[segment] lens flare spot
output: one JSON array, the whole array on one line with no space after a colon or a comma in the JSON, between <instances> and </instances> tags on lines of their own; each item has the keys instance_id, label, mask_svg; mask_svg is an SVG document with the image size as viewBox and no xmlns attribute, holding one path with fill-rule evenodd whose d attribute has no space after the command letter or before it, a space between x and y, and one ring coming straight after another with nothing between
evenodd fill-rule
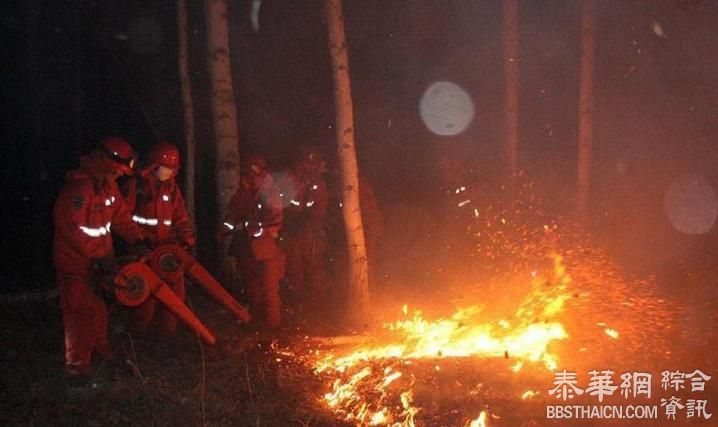
<instances>
[{"instance_id":1,"label":"lens flare spot","mask_svg":"<svg viewBox=\"0 0 718 427\"><path fill-rule=\"evenodd\" d=\"M468 93L455 83L440 81L432 84L425 92L420 101L420 115L425 124L430 131L441 136L451 136L460 134L467 128L474 118L475 110L474 105Z\"/></svg>"},{"instance_id":2,"label":"lens flare spot","mask_svg":"<svg viewBox=\"0 0 718 427\"><path fill-rule=\"evenodd\" d=\"M669 188L664 197L664 207L666 215L675 229L686 234L703 234L711 230L715 223L718 212L718 199L712 186L704 178L694 174L689 174L676 179Z\"/></svg>"}]
</instances>

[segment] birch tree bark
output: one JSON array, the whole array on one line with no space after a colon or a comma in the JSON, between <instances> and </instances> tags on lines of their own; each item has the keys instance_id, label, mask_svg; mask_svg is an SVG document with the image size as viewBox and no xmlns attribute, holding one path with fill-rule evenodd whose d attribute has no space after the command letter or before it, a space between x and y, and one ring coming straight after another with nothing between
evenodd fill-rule
<instances>
[{"instance_id":1,"label":"birch tree bark","mask_svg":"<svg viewBox=\"0 0 718 427\"><path fill-rule=\"evenodd\" d=\"M335 103L337 151L342 183L342 210L348 247L349 265L349 290L352 315L356 321L367 315L369 303L368 267L363 227L359 199L359 184L354 132L353 114L348 57L341 0L325 0L325 14L328 30L328 39L334 84L334 99Z\"/></svg>"},{"instance_id":2,"label":"birch tree bark","mask_svg":"<svg viewBox=\"0 0 718 427\"><path fill-rule=\"evenodd\" d=\"M228 0L205 0L207 27L208 64L211 93L211 102L215 140L216 166L215 170L217 213L216 224L221 224L225 217L228 204L239 186L239 162L238 139L239 135L229 52ZM226 256L226 244L220 244L218 251L222 260L221 265L221 274L226 281L233 281L236 277L236 271L231 258Z\"/></svg>"}]
</instances>

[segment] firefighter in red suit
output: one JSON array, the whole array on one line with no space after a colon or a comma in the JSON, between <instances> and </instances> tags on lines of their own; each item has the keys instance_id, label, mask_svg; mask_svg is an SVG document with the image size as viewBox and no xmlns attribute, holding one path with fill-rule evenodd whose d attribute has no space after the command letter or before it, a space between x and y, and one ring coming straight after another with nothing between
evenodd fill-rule
<instances>
[{"instance_id":1,"label":"firefighter in red suit","mask_svg":"<svg viewBox=\"0 0 718 427\"><path fill-rule=\"evenodd\" d=\"M328 282L324 257L327 247L327 239L326 235L328 202L329 198L327 186L323 176L326 170L325 163L318 149L312 146L305 146L300 149L293 164L278 184L284 209L284 225L282 231L282 237L287 259L287 281L294 294L302 301L309 301L313 297L325 297L328 289Z\"/></svg>"},{"instance_id":2,"label":"firefighter in red suit","mask_svg":"<svg viewBox=\"0 0 718 427\"><path fill-rule=\"evenodd\" d=\"M93 373L91 358L95 350L103 358L109 357L110 347L108 336L108 313L106 304L96 292L93 268L99 262L113 256L113 242L112 233L116 233L131 245L144 239L143 232L131 219L131 213L119 191L116 180L120 175L131 173L135 162L134 151L128 142L118 137L105 138L88 156L80 157L80 168L69 172L54 206L53 218L55 230L53 255L63 316L66 370L71 380L82 382L89 380Z\"/></svg>"},{"instance_id":3,"label":"firefighter in red suit","mask_svg":"<svg viewBox=\"0 0 718 427\"><path fill-rule=\"evenodd\" d=\"M154 145L149 154L148 163L140 172L136 178L128 181L127 195L129 203L133 210L132 220L141 226L152 247L164 244L177 244L188 250L195 246L196 242L191 220L187 211L182 193L175 180L180 167L180 153L175 145L164 141ZM164 308L158 307L156 298L148 298L145 302L133 310L133 328L136 334L145 335L157 313L159 317L160 332L165 335L174 335L177 327L177 318ZM183 300L185 299L185 287L183 274L180 272L166 281L170 288Z\"/></svg>"},{"instance_id":4,"label":"firefighter in red suit","mask_svg":"<svg viewBox=\"0 0 718 427\"><path fill-rule=\"evenodd\" d=\"M265 159L258 155L249 155L242 159L239 187L228 205L226 218L220 232L220 238L232 234L228 254L236 257L237 267L244 284L253 318L257 320L257 328L276 330L281 324L281 303L279 289L279 283L284 274L284 254L277 241L283 215L280 197Z\"/></svg>"}]
</instances>

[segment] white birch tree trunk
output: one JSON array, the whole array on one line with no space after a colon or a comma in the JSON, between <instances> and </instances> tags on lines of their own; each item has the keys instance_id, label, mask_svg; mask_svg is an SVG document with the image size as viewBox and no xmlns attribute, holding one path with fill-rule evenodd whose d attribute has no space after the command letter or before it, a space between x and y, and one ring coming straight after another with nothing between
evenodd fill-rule
<instances>
[{"instance_id":1,"label":"white birch tree trunk","mask_svg":"<svg viewBox=\"0 0 718 427\"><path fill-rule=\"evenodd\" d=\"M228 0L205 0L207 27L208 64L211 92L211 102L215 140L216 166L215 170L217 211L217 224L221 224L226 215L227 207L239 184L240 177L239 172L238 130L237 117L230 61L229 46L229 33ZM226 255L226 242L218 248L221 259L221 274L224 280L230 282L236 280L236 270L232 259Z\"/></svg>"},{"instance_id":2,"label":"white birch tree trunk","mask_svg":"<svg viewBox=\"0 0 718 427\"><path fill-rule=\"evenodd\" d=\"M328 30L328 39L334 84L334 98L335 102L337 150L342 182L342 209L348 246L349 266L349 284L351 309L354 320L359 320L367 314L369 303L368 266L359 198L359 183L355 144L352 102L347 48L341 0L325 0L325 13Z\"/></svg>"}]
</instances>

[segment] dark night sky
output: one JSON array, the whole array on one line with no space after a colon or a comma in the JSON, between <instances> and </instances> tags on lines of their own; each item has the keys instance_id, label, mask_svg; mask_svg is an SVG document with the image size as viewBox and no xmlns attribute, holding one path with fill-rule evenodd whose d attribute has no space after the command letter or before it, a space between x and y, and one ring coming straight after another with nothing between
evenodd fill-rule
<instances>
[{"instance_id":1,"label":"dark night sky","mask_svg":"<svg viewBox=\"0 0 718 427\"><path fill-rule=\"evenodd\" d=\"M115 133L126 137L142 152L152 144L155 133L181 145L182 121L175 46L174 1L14 1L3 2L1 16L5 114L3 140L3 198L2 286L45 287L50 279L51 205L66 170L102 136ZM688 173L697 174L718 189L718 30L718 1L656 1L612 0L598 2L592 226L622 260L640 270L654 270L676 257L687 256L717 241L714 229L702 235L685 235L672 228L664 215L663 196L672 182ZM438 189L436 157L451 157L482 181L496 179L499 165L502 91L501 2L496 0L344 0L360 165L375 187L388 217L402 204L421 209ZM263 149L277 167L285 163L295 144L312 141L329 149L333 141L331 77L320 1L262 1L259 32L252 30L250 15L252 0L231 0L232 50L242 149ZM580 33L580 1L520 1L520 160L527 173L552 190L550 203L556 210L568 210L575 171ZM193 86L198 124L199 221L207 224L212 215L212 157L207 148L212 138L204 48L204 26L201 2L191 2ZM464 88L476 107L474 119L463 133L447 138L430 133L419 117L419 98L434 81L450 81Z\"/></svg>"}]
</instances>

